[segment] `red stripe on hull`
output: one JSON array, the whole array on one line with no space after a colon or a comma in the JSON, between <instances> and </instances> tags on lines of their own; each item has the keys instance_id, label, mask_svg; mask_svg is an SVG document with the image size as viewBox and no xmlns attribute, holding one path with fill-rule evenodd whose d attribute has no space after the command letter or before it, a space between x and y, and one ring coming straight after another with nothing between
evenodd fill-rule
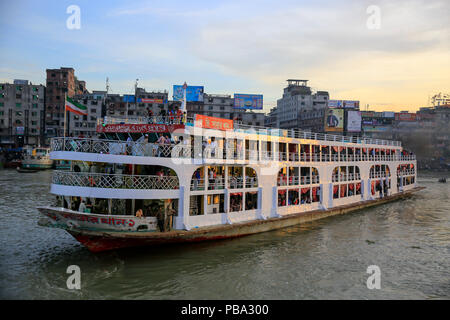
<instances>
[{"instance_id":1,"label":"red stripe on hull","mask_svg":"<svg viewBox=\"0 0 450 320\"><path fill-rule=\"evenodd\" d=\"M99 252L112 250L132 247L136 247L174 243L198 242L234 238L245 236L244 234L240 235L221 236L199 237L188 239L175 238L167 239L162 238L154 239L149 239L141 238L143 239L129 238L117 238L83 235L69 232L74 238L94 253Z\"/></svg>"}]
</instances>

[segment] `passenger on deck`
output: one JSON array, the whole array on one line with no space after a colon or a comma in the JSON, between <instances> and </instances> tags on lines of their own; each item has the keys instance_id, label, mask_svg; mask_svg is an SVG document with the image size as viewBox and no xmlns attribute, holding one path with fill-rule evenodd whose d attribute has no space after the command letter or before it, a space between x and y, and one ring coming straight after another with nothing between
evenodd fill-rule
<instances>
[{"instance_id":1,"label":"passenger on deck","mask_svg":"<svg viewBox=\"0 0 450 320\"><path fill-rule=\"evenodd\" d=\"M143 217L143 210L142 209L138 209L136 213L136 217L140 217L139 218Z\"/></svg>"},{"instance_id":2,"label":"passenger on deck","mask_svg":"<svg viewBox=\"0 0 450 320\"><path fill-rule=\"evenodd\" d=\"M81 212L85 212L86 208L85 202L86 201L82 200L79 206L79 207L78 211Z\"/></svg>"}]
</instances>

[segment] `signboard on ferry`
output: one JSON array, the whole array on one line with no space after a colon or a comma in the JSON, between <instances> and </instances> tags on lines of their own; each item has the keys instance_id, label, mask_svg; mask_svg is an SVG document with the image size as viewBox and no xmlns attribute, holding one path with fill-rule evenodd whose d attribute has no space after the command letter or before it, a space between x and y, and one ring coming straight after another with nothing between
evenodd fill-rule
<instances>
[{"instance_id":1,"label":"signboard on ferry","mask_svg":"<svg viewBox=\"0 0 450 320\"><path fill-rule=\"evenodd\" d=\"M233 120L226 119L207 116L199 114L195 114L195 126L207 129L228 130L232 130L233 128Z\"/></svg>"}]
</instances>

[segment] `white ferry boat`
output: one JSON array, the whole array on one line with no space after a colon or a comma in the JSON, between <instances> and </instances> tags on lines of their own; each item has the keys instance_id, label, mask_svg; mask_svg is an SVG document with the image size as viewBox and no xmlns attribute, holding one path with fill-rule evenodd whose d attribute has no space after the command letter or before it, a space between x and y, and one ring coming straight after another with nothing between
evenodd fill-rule
<instances>
[{"instance_id":1,"label":"white ferry boat","mask_svg":"<svg viewBox=\"0 0 450 320\"><path fill-rule=\"evenodd\" d=\"M23 159L21 165L22 169L30 169L43 170L52 168L53 164L53 160L50 157L50 148L36 147L37 148L25 149Z\"/></svg>"},{"instance_id":2,"label":"white ferry boat","mask_svg":"<svg viewBox=\"0 0 450 320\"><path fill-rule=\"evenodd\" d=\"M415 156L403 150L400 142L268 128L257 128L237 124L230 120L196 115L196 119L160 118L156 117L131 120L112 118L99 119L97 131L101 138L95 139L66 137L52 139L50 157L54 160L70 161L70 171L54 171L50 192L56 196L55 205L37 208L44 215L39 225L63 228L93 252L127 247L176 242L197 241L236 237L272 230L348 212L409 196L421 188L417 186Z\"/></svg>"}]
</instances>

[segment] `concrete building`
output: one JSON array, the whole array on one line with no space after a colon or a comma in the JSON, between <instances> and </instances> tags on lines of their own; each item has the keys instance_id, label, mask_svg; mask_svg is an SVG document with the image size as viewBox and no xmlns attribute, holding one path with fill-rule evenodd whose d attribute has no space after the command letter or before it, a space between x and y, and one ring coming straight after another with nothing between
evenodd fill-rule
<instances>
[{"instance_id":1,"label":"concrete building","mask_svg":"<svg viewBox=\"0 0 450 320\"><path fill-rule=\"evenodd\" d=\"M75 76L75 70L72 68L61 67L60 69L46 69L46 93L45 108L46 138L64 135L64 123L65 96L72 97L77 94L83 94L88 92L86 89L86 83L77 79Z\"/></svg>"},{"instance_id":2,"label":"concrete building","mask_svg":"<svg viewBox=\"0 0 450 320\"><path fill-rule=\"evenodd\" d=\"M45 99L45 86L32 84L27 80L14 80L13 84L5 83L0 83L0 144L12 146L37 145L43 144L44 140L44 131L45 125L44 121Z\"/></svg>"},{"instance_id":3,"label":"concrete building","mask_svg":"<svg viewBox=\"0 0 450 320\"><path fill-rule=\"evenodd\" d=\"M104 116L106 112L106 106L105 101L107 98L107 91L93 91L92 93L80 94L74 96L73 98L78 102L87 107L88 115L78 115L74 113L68 112L67 116L68 118L68 125L69 129L68 133L75 136L79 136L92 137L96 135L96 131L97 119Z\"/></svg>"},{"instance_id":4,"label":"concrete building","mask_svg":"<svg viewBox=\"0 0 450 320\"><path fill-rule=\"evenodd\" d=\"M307 84L308 80L288 79L288 85L284 90L282 98L277 101L277 107L272 109L266 119L266 125L272 127L285 128L283 129L298 128L304 130L308 130L316 132L322 132L324 121L324 111L327 106L329 98L329 93L325 91L320 91L314 92Z\"/></svg>"}]
</instances>

